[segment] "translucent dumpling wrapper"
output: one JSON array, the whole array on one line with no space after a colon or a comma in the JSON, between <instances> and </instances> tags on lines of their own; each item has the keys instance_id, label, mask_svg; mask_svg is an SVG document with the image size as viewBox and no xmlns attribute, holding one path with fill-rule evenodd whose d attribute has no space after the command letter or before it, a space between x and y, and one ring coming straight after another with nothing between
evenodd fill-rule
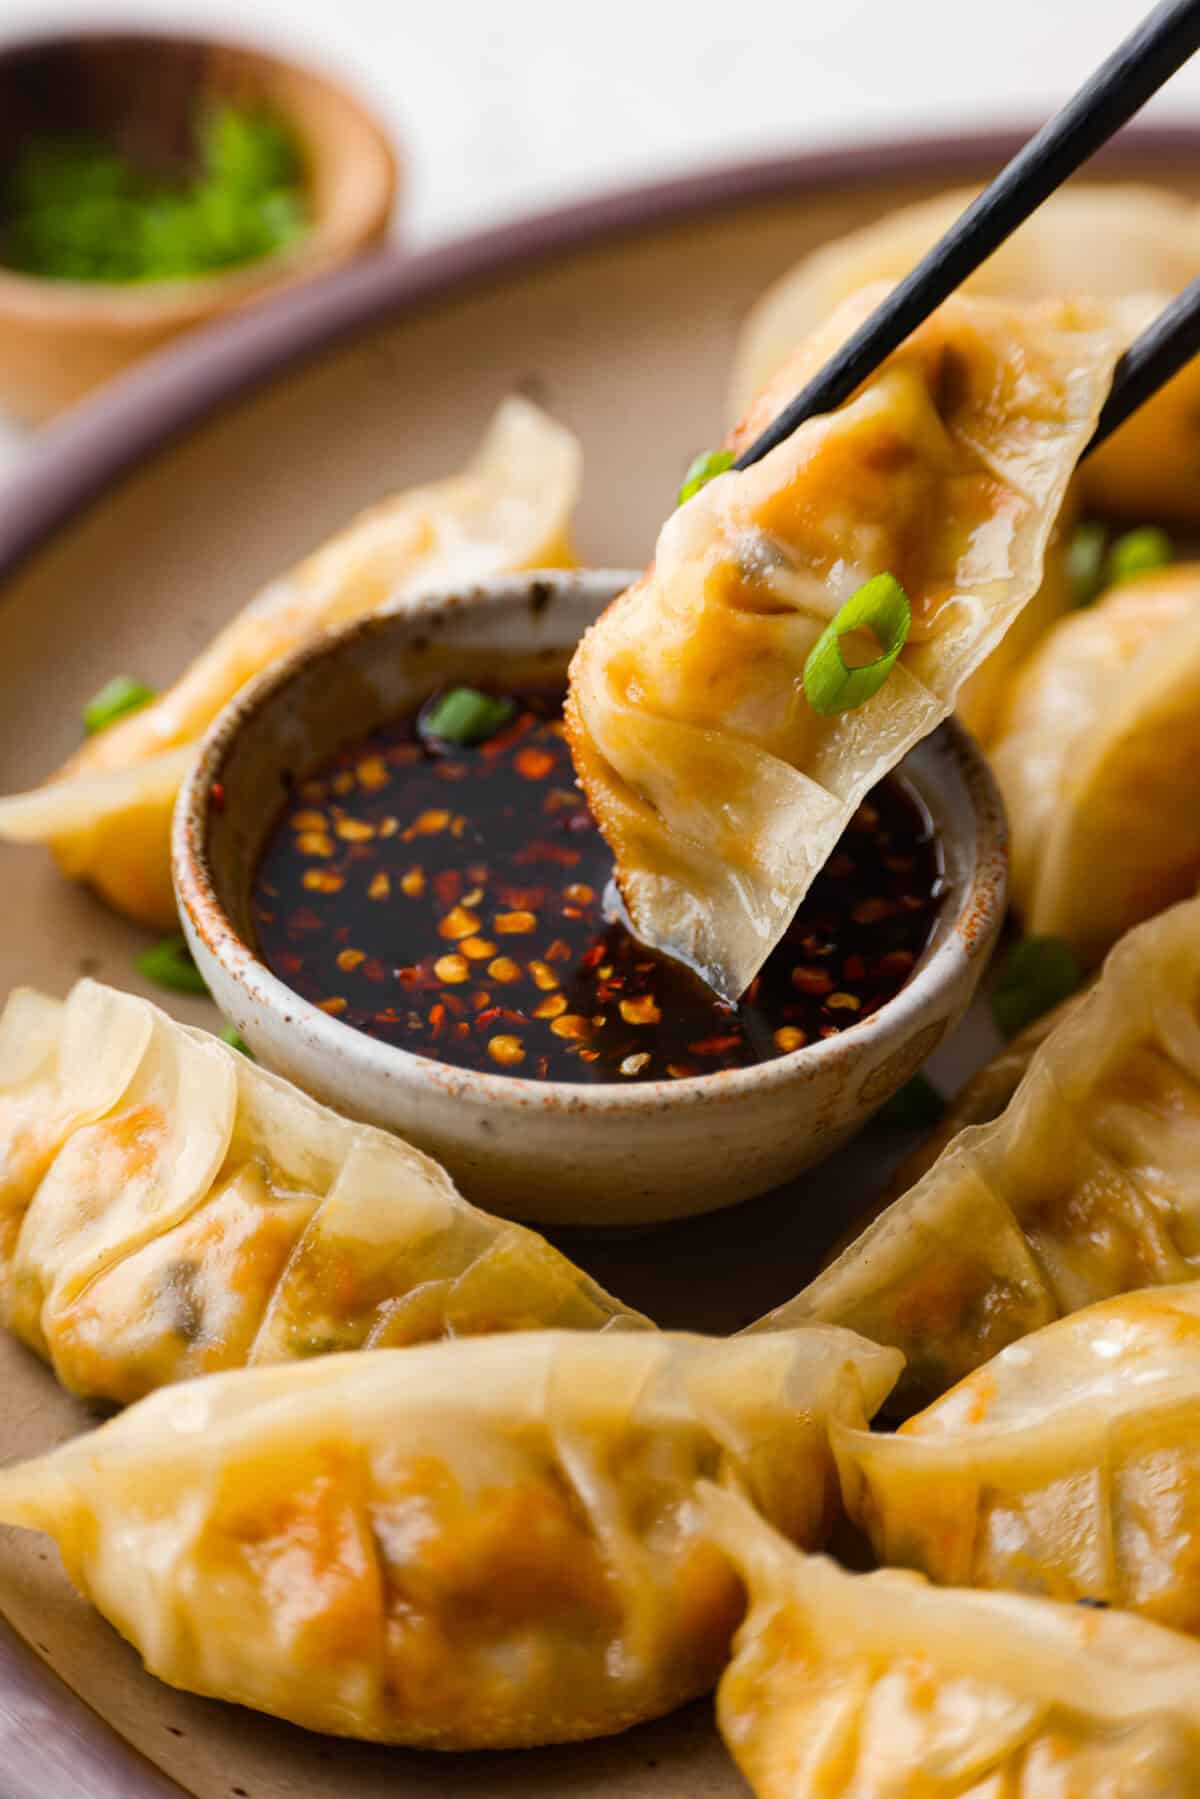
<instances>
[{"instance_id":1,"label":"translucent dumpling wrapper","mask_svg":"<svg viewBox=\"0 0 1200 1799\"><path fill-rule=\"evenodd\" d=\"M347 1121L207 1033L183 1027L144 1000L84 979L64 1003L18 989L0 1017L0 1316L81 1397L127 1402L167 1382L247 1364L286 1361L343 1350L542 1327L589 1330L648 1327L534 1232L471 1207L436 1163L389 1133Z\"/></svg>"},{"instance_id":2,"label":"translucent dumpling wrapper","mask_svg":"<svg viewBox=\"0 0 1200 1799\"><path fill-rule=\"evenodd\" d=\"M903 1349L909 1360L900 1401L909 1411L937 1396L1011 1342L1081 1307L1139 1288L1180 1283L1200 1275L1200 899L1192 899L1145 923L1116 946L1094 986L1074 1002L1035 1053L1010 1102L996 1120L961 1130L929 1170L802 1292L749 1328L756 1330L832 1321Z\"/></svg>"},{"instance_id":3,"label":"translucent dumpling wrapper","mask_svg":"<svg viewBox=\"0 0 1200 1799\"><path fill-rule=\"evenodd\" d=\"M1200 1644L1139 1617L1019 1595L931 1587L920 1576L893 1570L851 1575L824 1557L799 1553L739 1496L706 1488L703 1495L719 1542L747 1584L751 1605L718 1691L718 1720L725 1741L758 1799L1046 1799L1191 1799L1200 1785Z\"/></svg>"},{"instance_id":4,"label":"translucent dumpling wrapper","mask_svg":"<svg viewBox=\"0 0 1200 1799\"><path fill-rule=\"evenodd\" d=\"M713 1542L693 1487L701 1475L741 1490L796 1542L823 1542L838 1504L827 1424L869 1415L893 1381L900 1357L840 1331L816 1330L751 1341L654 1334L523 1333L215 1376L147 1399L98 1431L0 1476L0 1520L48 1531L77 1587L140 1651L150 1671L175 1686L251 1706L319 1731L437 1748L506 1747L599 1736L667 1711L711 1686L723 1664L740 1608L740 1586Z\"/></svg>"},{"instance_id":5,"label":"translucent dumpling wrapper","mask_svg":"<svg viewBox=\"0 0 1200 1799\"><path fill-rule=\"evenodd\" d=\"M173 802L196 745L222 708L251 678L316 632L360 618L395 600L526 568L573 565L566 529L579 491L581 456L576 438L523 398L511 397L501 405L474 460L458 475L398 495L371 508L287 574L267 585L214 639L178 681L154 701L89 739L54 779L35 791L0 801L0 840L48 844L65 874L90 884L120 911L149 925L172 927L177 917L170 876L169 836Z\"/></svg>"},{"instance_id":6,"label":"translucent dumpling wrapper","mask_svg":"<svg viewBox=\"0 0 1200 1799\"><path fill-rule=\"evenodd\" d=\"M1192 200L1143 184L1069 187L1052 195L963 285L962 292L1031 301L1078 294L1118 302L1125 342L1129 341L1200 272L1200 210ZM732 413L739 416L786 362L797 344L849 295L867 283L900 280L940 238L975 195L975 189L959 189L895 212L810 254L766 291L748 318L739 340L732 385ZM1082 467L1081 480L1087 504L1133 517L1171 515L1190 522L1200 517L1200 364L1192 362Z\"/></svg>"},{"instance_id":7,"label":"translucent dumpling wrapper","mask_svg":"<svg viewBox=\"0 0 1200 1799\"><path fill-rule=\"evenodd\" d=\"M1013 1589L1067 1601L1085 1600L1132 1610L1189 1633L1200 1630L1200 1284L1123 1295L1057 1321L1003 1351L890 1436L852 1427L835 1431L834 1444L848 1507L882 1561L918 1569L941 1584Z\"/></svg>"},{"instance_id":8,"label":"translucent dumpling wrapper","mask_svg":"<svg viewBox=\"0 0 1200 1799\"><path fill-rule=\"evenodd\" d=\"M1128 928L1194 891L1200 878L1200 808L1188 801L1200 760L1200 563L1178 564L1119 585L1088 610L1073 613L1052 630L1015 680L1002 724L989 750L1006 805L1012 834L1011 894L1027 931L1066 938L1086 965L1095 963Z\"/></svg>"},{"instance_id":9,"label":"translucent dumpling wrapper","mask_svg":"<svg viewBox=\"0 0 1200 1799\"><path fill-rule=\"evenodd\" d=\"M719 475L677 510L661 532L654 565L587 633L573 660L566 718L577 768L597 821L614 852L619 887L639 937L693 965L727 999L742 993L782 933L866 791L949 713L961 685L1012 625L1041 582L1044 552L1072 472L1109 385L1118 345L1097 308L1022 307L956 297L939 310L839 412L811 420L751 469ZM868 579L885 571L902 582L913 608L909 635L883 687L854 710L823 716L806 699L802 676L809 653L839 608ZM877 294L854 298L789 362L731 440L735 450L748 443L871 309Z\"/></svg>"}]
</instances>

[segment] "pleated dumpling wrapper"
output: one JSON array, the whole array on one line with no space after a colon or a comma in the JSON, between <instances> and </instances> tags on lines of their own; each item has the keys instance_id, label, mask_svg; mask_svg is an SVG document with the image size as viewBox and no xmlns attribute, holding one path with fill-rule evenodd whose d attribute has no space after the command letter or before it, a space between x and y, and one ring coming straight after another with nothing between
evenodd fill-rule
<instances>
[{"instance_id":1,"label":"pleated dumpling wrapper","mask_svg":"<svg viewBox=\"0 0 1200 1799\"><path fill-rule=\"evenodd\" d=\"M942 1584L1015 1589L1066 1601L1088 1600L1134 1611L1195 1634L1200 1625L1200 1283L1119 1296L1058 1321L1007 1348L890 1436L852 1426L836 1431L834 1441L846 1503L883 1561L917 1569Z\"/></svg>"},{"instance_id":2,"label":"pleated dumpling wrapper","mask_svg":"<svg viewBox=\"0 0 1200 1799\"><path fill-rule=\"evenodd\" d=\"M1172 566L1112 588L1094 607L1074 613L1051 630L1015 680L1001 726L988 750L1006 803L1012 835L1011 887L1013 902L1028 932L1065 938L1087 966L1096 963L1127 929L1195 890L1200 876L1200 807L1189 801L1200 759L1200 562Z\"/></svg>"},{"instance_id":3,"label":"pleated dumpling wrapper","mask_svg":"<svg viewBox=\"0 0 1200 1799\"><path fill-rule=\"evenodd\" d=\"M1008 1344L1059 1317L1116 1294L1200 1277L1200 898L1161 914L1125 937L1111 954L1096 984L1074 1003L1036 1051L1008 1106L994 1122L964 1128L914 1186L898 1198L800 1294L751 1326L752 1331L831 1321L903 1349L909 1359L899 1400L909 1412L939 1395Z\"/></svg>"},{"instance_id":4,"label":"pleated dumpling wrapper","mask_svg":"<svg viewBox=\"0 0 1200 1799\"><path fill-rule=\"evenodd\" d=\"M1138 1617L1018 1595L932 1587L916 1574L890 1570L852 1575L824 1557L800 1554L738 1496L708 1487L702 1493L720 1544L748 1586L751 1607L718 1690L718 1720L726 1743L758 1799L1148 1799L1193 1799L1200 1787L1200 1644Z\"/></svg>"},{"instance_id":5,"label":"pleated dumpling wrapper","mask_svg":"<svg viewBox=\"0 0 1200 1799\"><path fill-rule=\"evenodd\" d=\"M871 787L950 712L960 685L1000 639L1040 585L1044 553L1070 477L1108 388L1119 345L1093 307L1084 326L1072 306L1022 307L952 298L838 412L811 420L749 471L721 473L679 508L661 531L654 566L589 630L573 660L566 718L577 769L598 823L614 852L618 882L638 936L694 966L728 1000L742 993L782 933L860 801ZM808 655L843 604L872 577L885 573L901 582L911 604L911 629L882 687L854 710L819 713L806 696L803 678ZM734 435L733 449L744 447L865 316L879 295L853 298L786 366Z\"/></svg>"},{"instance_id":6,"label":"pleated dumpling wrapper","mask_svg":"<svg viewBox=\"0 0 1200 1799\"><path fill-rule=\"evenodd\" d=\"M200 739L225 704L255 675L318 631L355 620L391 602L525 568L573 565L566 531L580 486L580 449L573 435L528 402L515 396L502 403L476 456L460 474L397 495L371 508L285 575L269 584L225 626L176 683L152 702L87 740L54 779L32 792L0 801L0 840L50 845L65 875L87 882L118 910L145 924L174 929L177 915L170 874L169 834L174 799Z\"/></svg>"},{"instance_id":7,"label":"pleated dumpling wrapper","mask_svg":"<svg viewBox=\"0 0 1200 1799\"><path fill-rule=\"evenodd\" d=\"M534 1232L471 1207L436 1163L389 1133L349 1122L207 1033L183 1027L146 1001L84 979L63 1003L17 989L0 1018L0 1315L79 1396L127 1402L166 1382L247 1364L311 1357L329 1351L540 1327L592 1330L647 1326Z\"/></svg>"},{"instance_id":8,"label":"pleated dumpling wrapper","mask_svg":"<svg viewBox=\"0 0 1200 1799\"><path fill-rule=\"evenodd\" d=\"M750 1341L676 1335L531 1332L219 1375L150 1397L98 1431L0 1476L0 1520L44 1529L57 1541L71 1580L141 1652L150 1671L177 1687L243 1703L325 1732L440 1748L512 1747L608 1734L682 1704L716 1680L739 1614L740 1586L713 1545L693 1488L700 1475L741 1488L793 1541L823 1542L838 1503L828 1436L829 1419L862 1420L890 1388L901 1358L842 1331L817 1329Z\"/></svg>"},{"instance_id":9,"label":"pleated dumpling wrapper","mask_svg":"<svg viewBox=\"0 0 1200 1799\"><path fill-rule=\"evenodd\" d=\"M1113 301L1126 343L1200 272L1200 210L1191 199L1146 185L1071 186L1054 194L962 285L965 293L1032 301L1071 294ZM742 327L732 383L732 411L738 416L787 361L797 344L849 295L868 283L899 281L933 246L975 196L975 189L959 189L899 210L806 256L763 295ZM1081 467L1084 498L1094 506L1136 517L1170 515L1189 521L1200 519L1200 364L1191 363Z\"/></svg>"}]
</instances>

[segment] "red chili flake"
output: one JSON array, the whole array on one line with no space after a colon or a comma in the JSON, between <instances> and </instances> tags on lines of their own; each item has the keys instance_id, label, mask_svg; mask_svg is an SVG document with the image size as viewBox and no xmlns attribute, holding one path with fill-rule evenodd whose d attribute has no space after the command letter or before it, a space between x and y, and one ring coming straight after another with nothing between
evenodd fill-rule
<instances>
[{"instance_id":1,"label":"red chili flake","mask_svg":"<svg viewBox=\"0 0 1200 1799\"><path fill-rule=\"evenodd\" d=\"M900 897L899 905L905 910L911 913L919 912L925 909L928 900L918 895L906 894Z\"/></svg>"},{"instance_id":2,"label":"red chili flake","mask_svg":"<svg viewBox=\"0 0 1200 1799\"><path fill-rule=\"evenodd\" d=\"M444 1005L439 1003L432 1007L429 1014L429 1022L433 1037L438 1036L445 1021L446 1015L446 1009Z\"/></svg>"},{"instance_id":3,"label":"red chili flake","mask_svg":"<svg viewBox=\"0 0 1200 1799\"><path fill-rule=\"evenodd\" d=\"M377 958L371 957L362 966L360 972L363 977L376 984L387 981L389 972L385 965Z\"/></svg>"},{"instance_id":4,"label":"red chili flake","mask_svg":"<svg viewBox=\"0 0 1200 1799\"><path fill-rule=\"evenodd\" d=\"M395 969L396 978L404 985L414 985L420 980L420 970L415 965L406 965Z\"/></svg>"},{"instance_id":5,"label":"red chili flake","mask_svg":"<svg viewBox=\"0 0 1200 1799\"><path fill-rule=\"evenodd\" d=\"M214 780L210 786L209 795L212 808L222 814L226 808L226 791L223 783Z\"/></svg>"},{"instance_id":6,"label":"red chili flake","mask_svg":"<svg viewBox=\"0 0 1200 1799\"><path fill-rule=\"evenodd\" d=\"M375 1021L383 1025L395 1025L401 1023L401 1015L394 1008L388 1007L373 1014Z\"/></svg>"},{"instance_id":7,"label":"red chili flake","mask_svg":"<svg viewBox=\"0 0 1200 1799\"><path fill-rule=\"evenodd\" d=\"M324 930L326 922L308 907L301 907L293 912L289 920L289 929L304 932Z\"/></svg>"},{"instance_id":8,"label":"red chili flake","mask_svg":"<svg viewBox=\"0 0 1200 1799\"><path fill-rule=\"evenodd\" d=\"M565 867L576 867L581 858L581 852L543 840L533 840L514 855L512 859L515 865L526 867L542 862L546 862Z\"/></svg>"},{"instance_id":9,"label":"red chili flake","mask_svg":"<svg viewBox=\"0 0 1200 1799\"><path fill-rule=\"evenodd\" d=\"M478 1013L475 1021L477 1029L485 1029L501 1017L502 1009L498 1006L491 1006Z\"/></svg>"},{"instance_id":10,"label":"red chili flake","mask_svg":"<svg viewBox=\"0 0 1200 1799\"><path fill-rule=\"evenodd\" d=\"M597 1050L581 1048L578 1052L579 1058L586 1062L594 1062L599 1059L600 1052Z\"/></svg>"},{"instance_id":11,"label":"red chili flake","mask_svg":"<svg viewBox=\"0 0 1200 1799\"><path fill-rule=\"evenodd\" d=\"M462 1017L466 1009L463 1000L449 991L445 991L440 994L441 1003L456 1017Z\"/></svg>"},{"instance_id":12,"label":"red chili flake","mask_svg":"<svg viewBox=\"0 0 1200 1799\"><path fill-rule=\"evenodd\" d=\"M581 971L589 972L600 964L604 957L606 947L602 941L591 947L580 959L579 966ZM554 951L557 946L557 942L547 952L547 960L567 959L555 956Z\"/></svg>"},{"instance_id":13,"label":"red chili flake","mask_svg":"<svg viewBox=\"0 0 1200 1799\"><path fill-rule=\"evenodd\" d=\"M523 778L532 781L542 780L552 772L557 758L552 752L530 746L519 751L514 758L514 768Z\"/></svg>"},{"instance_id":14,"label":"red chili flake","mask_svg":"<svg viewBox=\"0 0 1200 1799\"><path fill-rule=\"evenodd\" d=\"M865 979L867 972L866 958L858 952L845 957L843 964L843 976L848 980L855 981Z\"/></svg>"},{"instance_id":15,"label":"red chili flake","mask_svg":"<svg viewBox=\"0 0 1200 1799\"><path fill-rule=\"evenodd\" d=\"M876 971L879 976L887 978L905 975L912 969L915 961L914 951L902 949L887 951L877 960Z\"/></svg>"},{"instance_id":16,"label":"red chili flake","mask_svg":"<svg viewBox=\"0 0 1200 1799\"><path fill-rule=\"evenodd\" d=\"M667 1072L670 1077L679 1079L692 1077L698 1072L695 1068L685 1063L677 1062L668 1062L667 1067Z\"/></svg>"},{"instance_id":17,"label":"red chili flake","mask_svg":"<svg viewBox=\"0 0 1200 1799\"><path fill-rule=\"evenodd\" d=\"M577 906L567 905L562 906L562 916L577 920L583 917L583 913Z\"/></svg>"},{"instance_id":18,"label":"red chili flake","mask_svg":"<svg viewBox=\"0 0 1200 1799\"><path fill-rule=\"evenodd\" d=\"M470 1034L470 1027L468 1023L464 1022L457 1022L454 1028L455 1035L461 1039L469 1038Z\"/></svg>"},{"instance_id":19,"label":"red chili flake","mask_svg":"<svg viewBox=\"0 0 1200 1799\"><path fill-rule=\"evenodd\" d=\"M571 960L571 952L569 947L562 939L555 939L546 950L544 960L552 962L564 962ZM598 954L596 959L598 962L600 958Z\"/></svg>"},{"instance_id":20,"label":"red chili flake","mask_svg":"<svg viewBox=\"0 0 1200 1799\"><path fill-rule=\"evenodd\" d=\"M835 984L833 978L826 970L799 965L792 969L791 978L793 986L799 991L814 996L822 996L833 992Z\"/></svg>"},{"instance_id":21,"label":"red chili flake","mask_svg":"<svg viewBox=\"0 0 1200 1799\"><path fill-rule=\"evenodd\" d=\"M547 896L547 888L543 885L528 887L499 884L497 888L497 896L505 907L513 911L535 911L544 903Z\"/></svg>"},{"instance_id":22,"label":"red chili flake","mask_svg":"<svg viewBox=\"0 0 1200 1799\"><path fill-rule=\"evenodd\" d=\"M440 871L432 877L432 886L440 904L448 909L455 904L462 889L462 879L458 870L450 868Z\"/></svg>"},{"instance_id":23,"label":"red chili flake","mask_svg":"<svg viewBox=\"0 0 1200 1799\"><path fill-rule=\"evenodd\" d=\"M289 952L281 952L277 959L280 967L286 974L297 975L302 972L304 965L302 957Z\"/></svg>"},{"instance_id":24,"label":"red chili flake","mask_svg":"<svg viewBox=\"0 0 1200 1799\"><path fill-rule=\"evenodd\" d=\"M690 1053L705 1057L722 1055L741 1046L741 1034L733 1034L712 1037L688 1043L688 1048Z\"/></svg>"}]
</instances>

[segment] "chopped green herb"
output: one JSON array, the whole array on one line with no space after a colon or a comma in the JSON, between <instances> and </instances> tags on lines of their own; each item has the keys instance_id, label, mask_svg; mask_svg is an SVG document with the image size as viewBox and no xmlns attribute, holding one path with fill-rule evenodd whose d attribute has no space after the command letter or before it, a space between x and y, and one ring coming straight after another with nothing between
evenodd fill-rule
<instances>
[{"instance_id":1,"label":"chopped green herb","mask_svg":"<svg viewBox=\"0 0 1200 1799\"><path fill-rule=\"evenodd\" d=\"M727 450L703 451L694 458L687 471L678 495L678 504L682 505L716 476L730 469L735 459L733 452Z\"/></svg>"},{"instance_id":2,"label":"chopped green herb","mask_svg":"<svg viewBox=\"0 0 1200 1799\"><path fill-rule=\"evenodd\" d=\"M135 967L144 978L162 987L173 991L201 995L207 994L208 988L181 934L175 934L164 939L135 958Z\"/></svg>"},{"instance_id":3,"label":"chopped green herb","mask_svg":"<svg viewBox=\"0 0 1200 1799\"><path fill-rule=\"evenodd\" d=\"M85 136L35 139L23 149L0 197L5 228L0 239L0 260L23 272L47 278L112 283L184 278L249 263L282 248L308 227L309 215L298 146L286 125L263 110L219 103L208 106L196 120L194 168L171 175L132 163L103 140Z\"/></svg>"},{"instance_id":4,"label":"chopped green herb","mask_svg":"<svg viewBox=\"0 0 1200 1799\"><path fill-rule=\"evenodd\" d=\"M1083 980L1083 971L1074 951L1063 939L1052 936L1029 936L1016 945L1002 965L993 986L991 1000L996 1025L1005 1038L1010 1038L1077 991Z\"/></svg>"},{"instance_id":5,"label":"chopped green herb","mask_svg":"<svg viewBox=\"0 0 1200 1799\"><path fill-rule=\"evenodd\" d=\"M423 708L418 721L418 730L422 739L467 746L479 743L495 735L516 716L517 707L512 699L486 694L468 687L455 687L436 697Z\"/></svg>"},{"instance_id":6,"label":"chopped green herb","mask_svg":"<svg viewBox=\"0 0 1200 1799\"><path fill-rule=\"evenodd\" d=\"M923 1074L917 1074L881 1106L875 1117L887 1126L900 1129L930 1128L939 1121L944 1114L946 1102L935 1086Z\"/></svg>"},{"instance_id":7,"label":"chopped green herb","mask_svg":"<svg viewBox=\"0 0 1200 1799\"><path fill-rule=\"evenodd\" d=\"M157 697L155 690L135 678L128 676L116 676L107 682L85 705L82 715L85 732L91 736L106 729L122 717L147 705Z\"/></svg>"},{"instance_id":8,"label":"chopped green herb","mask_svg":"<svg viewBox=\"0 0 1200 1799\"><path fill-rule=\"evenodd\" d=\"M220 1033L221 1040L234 1049L245 1055L251 1060L257 1059L236 1026L228 1022L222 1029Z\"/></svg>"},{"instance_id":9,"label":"chopped green herb","mask_svg":"<svg viewBox=\"0 0 1200 1799\"><path fill-rule=\"evenodd\" d=\"M852 595L821 634L806 661L803 674L804 692L814 710L825 717L859 707L882 687L906 641L911 623L911 609L905 590L892 574L886 572L867 581ZM869 632L883 652L878 657L856 666L847 665L842 652L842 638L857 632Z\"/></svg>"},{"instance_id":10,"label":"chopped green herb","mask_svg":"<svg viewBox=\"0 0 1200 1799\"><path fill-rule=\"evenodd\" d=\"M1159 528L1149 526L1133 530L1116 539L1109 552L1107 563L1107 577L1109 585L1117 585L1169 564L1173 558L1172 544L1166 533Z\"/></svg>"},{"instance_id":11,"label":"chopped green herb","mask_svg":"<svg viewBox=\"0 0 1200 1799\"><path fill-rule=\"evenodd\" d=\"M1075 605L1080 608L1092 605L1105 586L1105 553L1107 533L1104 525L1095 521L1081 523L1072 536L1066 552L1067 573L1072 587Z\"/></svg>"}]
</instances>

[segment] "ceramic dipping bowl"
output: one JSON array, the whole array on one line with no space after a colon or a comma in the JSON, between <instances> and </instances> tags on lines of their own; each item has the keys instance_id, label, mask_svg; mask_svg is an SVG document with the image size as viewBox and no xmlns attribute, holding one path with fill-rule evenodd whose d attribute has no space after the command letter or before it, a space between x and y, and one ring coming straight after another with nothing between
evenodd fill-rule
<instances>
[{"instance_id":1,"label":"ceramic dipping bowl","mask_svg":"<svg viewBox=\"0 0 1200 1799\"><path fill-rule=\"evenodd\" d=\"M985 762L969 737L951 720L908 756L901 771L933 819L941 844L945 887L932 936L910 979L895 997L848 1031L755 1066L659 1082L583 1085L469 1071L426 1059L361 1033L298 996L258 959L250 914L251 884L258 853L292 780L302 778L342 744L403 713L447 683L497 679L515 684L562 671L583 629L634 577L626 571L514 574L472 589L410 600L310 642L248 686L214 723L179 800L174 823L174 874L184 931L217 1003L264 1063L345 1113L391 1129L438 1157L473 1201L496 1212L549 1225L630 1226L710 1211L764 1192L832 1152L915 1071L960 1019L978 983L1003 918L1006 891L1006 831L1002 807Z\"/></svg>"}]
</instances>

